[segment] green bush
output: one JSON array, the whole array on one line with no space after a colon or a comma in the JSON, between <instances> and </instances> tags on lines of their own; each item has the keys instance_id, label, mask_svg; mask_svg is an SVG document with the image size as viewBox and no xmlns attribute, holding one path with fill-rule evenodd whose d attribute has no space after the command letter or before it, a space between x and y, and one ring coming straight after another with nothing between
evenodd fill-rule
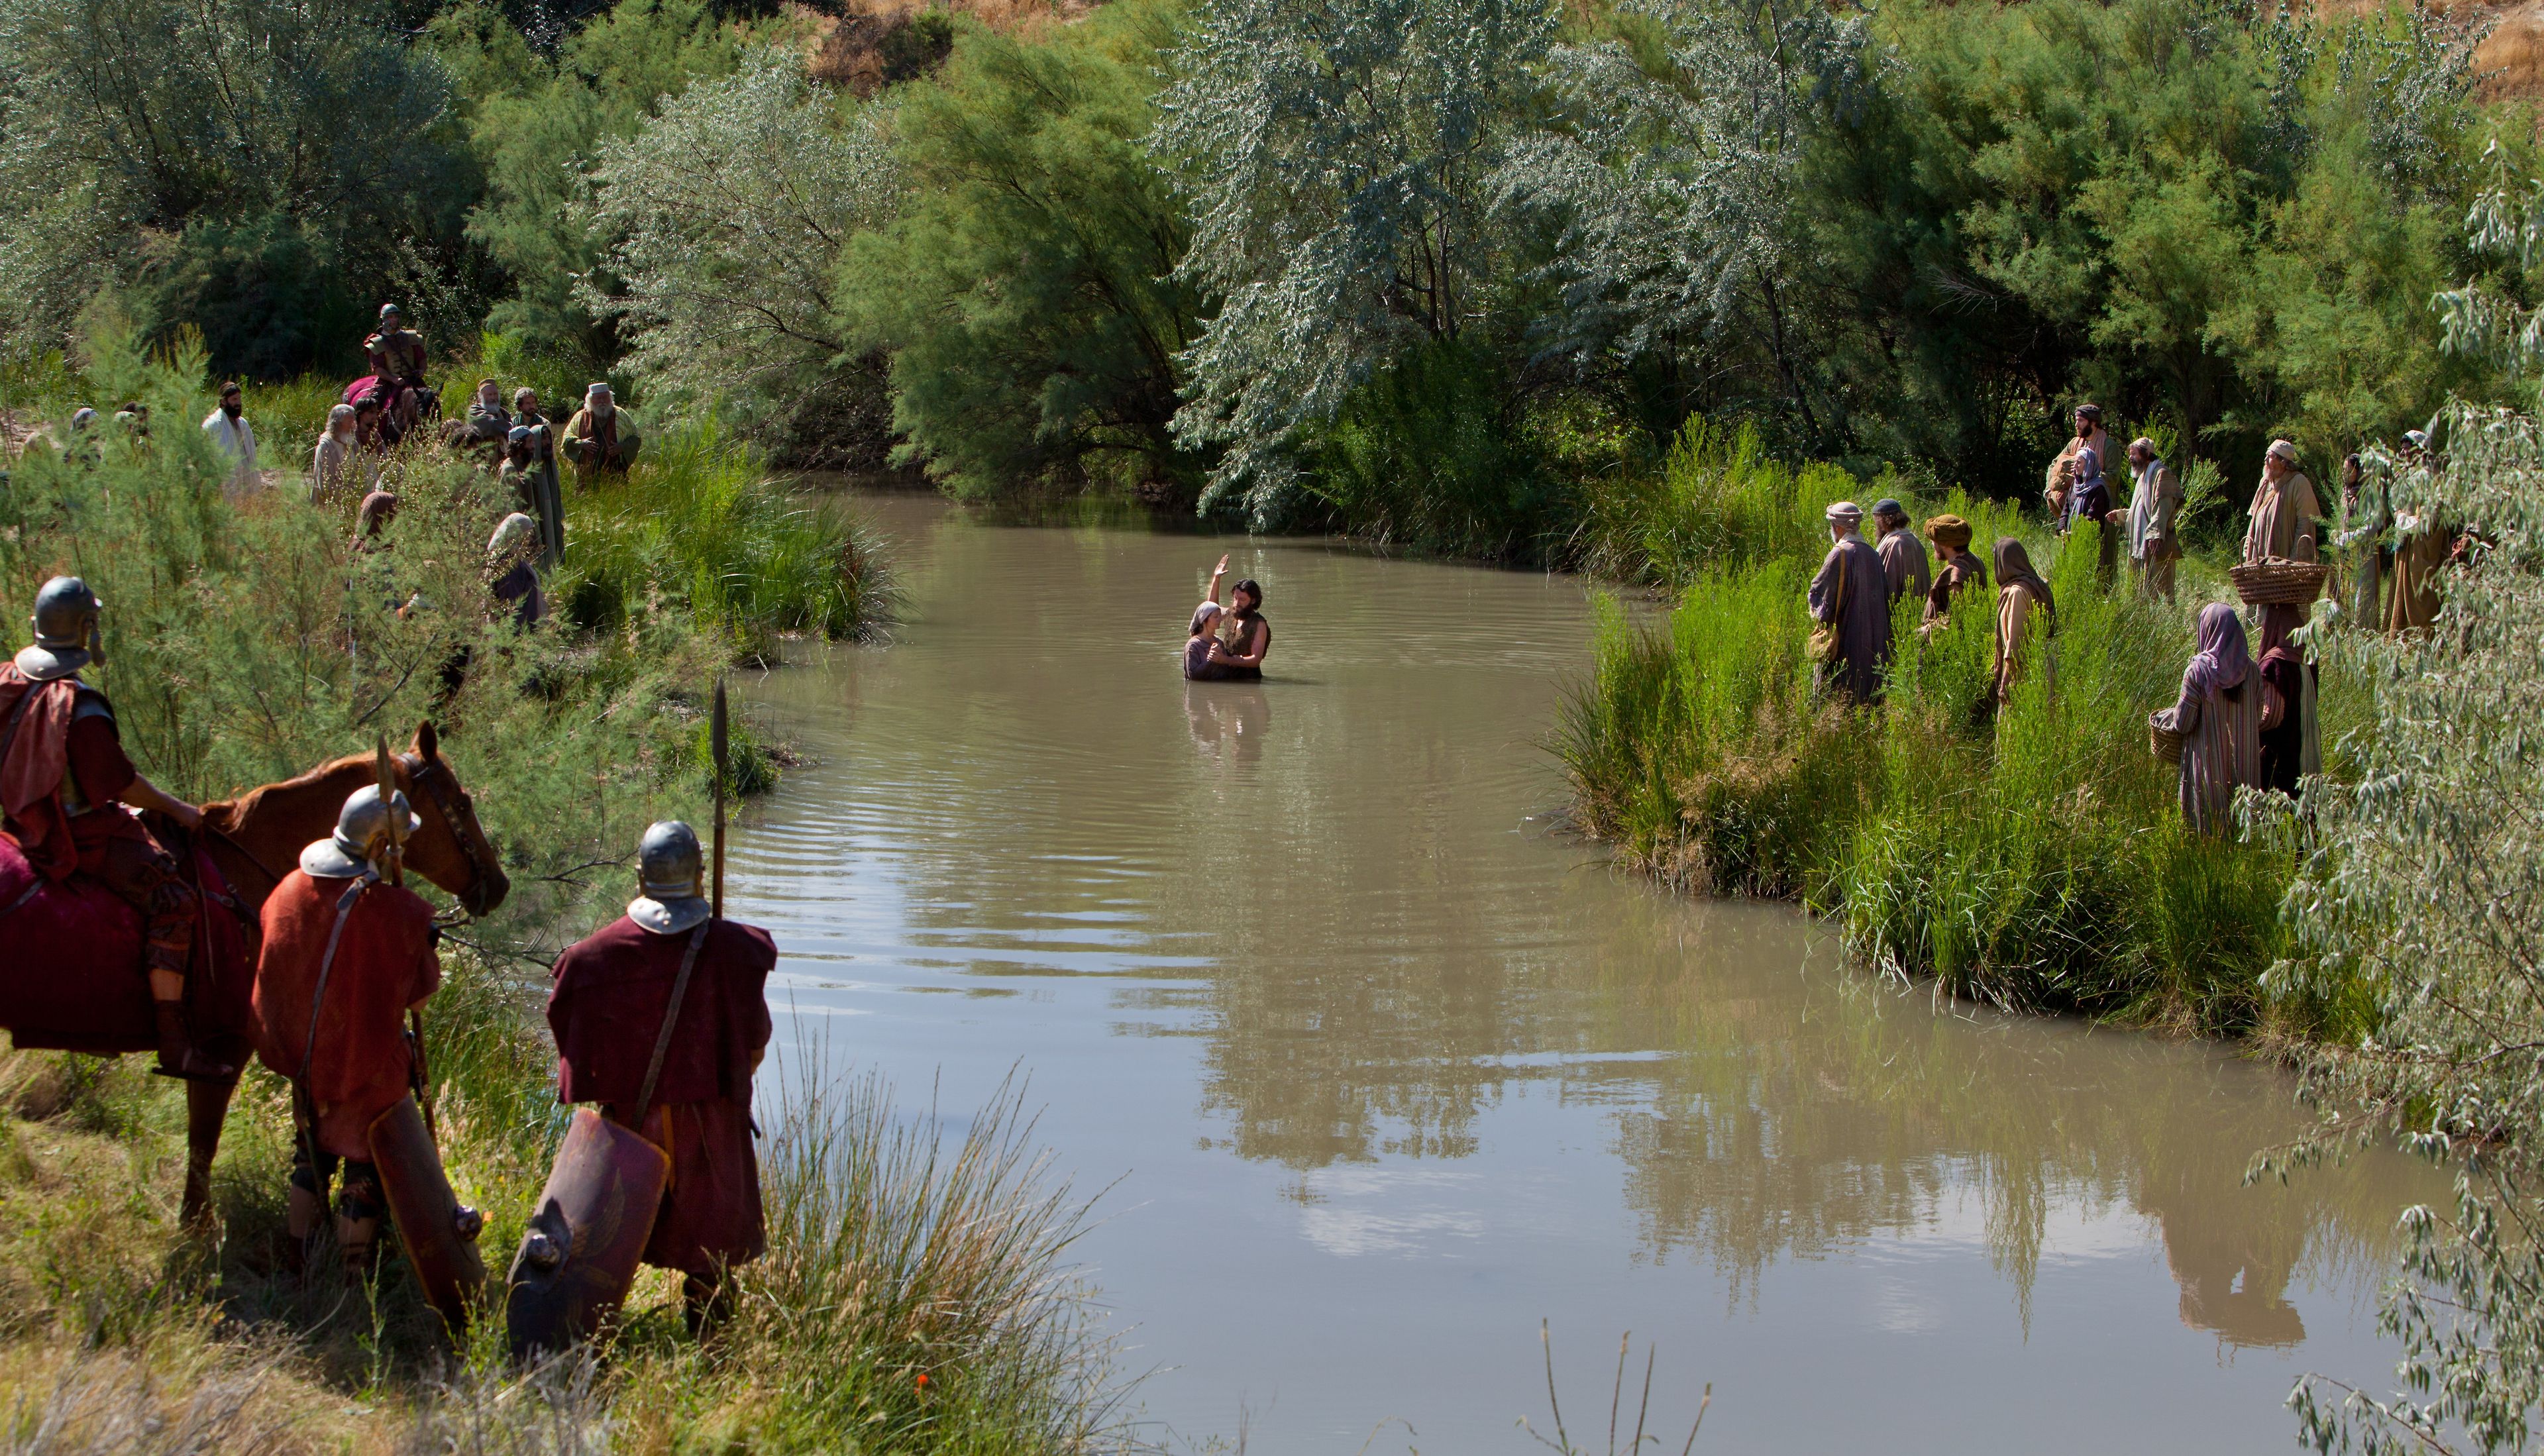
<instances>
[{"instance_id":1,"label":"green bush","mask_svg":"<svg viewBox=\"0 0 2544 1456\"><path fill-rule=\"evenodd\" d=\"M597 629L644 617L664 604L678 607L744 654L773 660L784 635L848 638L874 626L889 600L880 563L860 528L836 502L793 493L769 479L751 452L726 441L712 425L670 429L650 438L637 463L623 478L589 477L567 486L567 557L550 590L579 626Z\"/></svg>"}]
</instances>

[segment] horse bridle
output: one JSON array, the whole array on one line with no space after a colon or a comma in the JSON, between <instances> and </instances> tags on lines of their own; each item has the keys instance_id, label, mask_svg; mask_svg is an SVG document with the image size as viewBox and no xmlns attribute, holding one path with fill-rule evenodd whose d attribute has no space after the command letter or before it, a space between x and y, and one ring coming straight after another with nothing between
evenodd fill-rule
<instances>
[{"instance_id":1,"label":"horse bridle","mask_svg":"<svg viewBox=\"0 0 2544 1456\"><path fill-rule=\"evenodd\" d=\"M431 799L470 865L471 881L459 898L466 904L500 872L500 866L493 862L493 852L471 817L462 819L468 805L454 778L438 759L424 760L413 754L401 754L398 761L408 771L411 784Z\"/></svg>"}]
</instances>

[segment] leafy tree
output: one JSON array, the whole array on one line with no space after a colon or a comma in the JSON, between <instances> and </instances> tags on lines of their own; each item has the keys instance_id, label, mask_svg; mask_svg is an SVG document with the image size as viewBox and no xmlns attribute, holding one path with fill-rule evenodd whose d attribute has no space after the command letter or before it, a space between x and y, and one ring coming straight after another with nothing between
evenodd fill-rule
<instances>
[{"instance_id":1,"label":"leafy tree","mask_svg":"<svg viewBox=\"0 0 2544 1456\"><path fill-rule=\"evenodd\" d=\"M480 0L446 12L434 22L430 40L461 80L470 143L486 174L485 191L468 215L467 232L509 276L513 289L489 313L490 326L518 336L531 354L562 358L582 372L601 372L623 349L612 318L586 303L591 293L613 294L619 285L607 263L616 236L596 216L590 175L604 142L634 135L658 106L695 81L729 75L739 62L745 40L706 0L626 0L566 39L551 59L498 10Z\"/></svg>"},{"instance_id":2,"label":"leafy tree","mask_svg":"<svg viewBox=\"0 0 2544 1456\"><path fill-rule=\"evenodd\" d=\"M693 84L632 137L604 144L594 172L596 226L622 237L611 253L611 270L624 281L625 294L615 300L587 283L580 301L597 314L621 311L633 326L628 365L669 403L697 406L723 398L762 437L785 442L817 403L841 391L844 346L835 294L839 251L854 233L886 222L899 201L900 170L869 107L849 101L842 107L813 88L796 56L759 50L730 77Z\"/></svg>"},{"instance_id":3,"label":"leafy tree","mask_svg":"<svg viewBox=\"0 0 2544 1456\"><path fill-rule=\"evenodd\" d=\"M1497 275L1488 187L1555 31L1546 0L1207 0L1168 62L1176 78L1161 98L1153 145L1176 169L1194 214L1194 237L1178 276L1223 302L1185 358L1186 399L1174 422L1177 439L1191 448L1226 445L1204 506L1238 498L1258 521L1283 509L1296 468L1280 451L1300 425L1329 417L1351 390L1417 343L1456 340L1480 313Z\"/></svg>"},{"instance_id":4,"label":"leafy tree","mask_svg":"<svg viewBox=\"0 0 2544 1456\"><path fill-rule=\"evenodd\" d=\"M1669 431L1701 397L1689 373L1724 374L1735 361L1766 361L1778 385L1759 405L1792 414L1802 440L1822 449L1835 444L1815 377L1804 280L1825 274L1809 234L1797 225L1801 151L1825 116L1862 107L1865 29L1862 19L1840 19L1824 5L1780 0L1638 5L1639 47L1615 39L1555 47L1547 68L1557 103L1552 121L1516 142L1494 181L1499 198L1512 210L1548 215L1558 235L1541 275L1558 289L1538 333L1554 351L1586 369L1654 360L1669 378Z\"/></svg>"},{"instance_id":5,"label":"leafy tree","mask_svg":"<svg viewBox=\"0 0 2544 1456\"><path fill-rule=\"evenodd\" d=\"M1190 230L1166 178L1142 148L1170 12L1154 4L1116 5L1045 43L1026 43L973 29L960 36L942 79L902 92L895 122L911 189L908 212L891 226L855 239L842 262L842 300L854 346L891 351L894 424L907 438L903 458L922 461L958 494L978 497L1058 472L1074 474L1090 451L1126 454L1143 485L1188 497L1200 468L1168 430L1178 405L1177 358L1192 340L1203 305L1197 284L1176 276Z\"/></svg>"},{"instance_id":6,"label":"leafy tree","mask_svg":"<svg viewBox=\"0 0 2544 1456\"><path fill-rule=\"evenodd\" d=\"M329 297L370 296L460 266L459 217L475 180L448 121L449 79L432 56L409 46L374 0L231 0L214 8L164 0L0 0L0 327L20 347L59 347L76 312L102 287L139 283L146 298L163 282L168 328L201 321L215 367L288 371L349 353L358 333L338 343L314 336Z\"/></svg>"}]
</instances>

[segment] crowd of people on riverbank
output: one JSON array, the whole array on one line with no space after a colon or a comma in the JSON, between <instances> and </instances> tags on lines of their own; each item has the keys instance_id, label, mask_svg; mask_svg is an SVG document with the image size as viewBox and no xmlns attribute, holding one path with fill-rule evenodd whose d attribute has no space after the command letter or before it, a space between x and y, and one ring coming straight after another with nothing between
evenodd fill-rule
<instances>
[{"instance_id":1,"label":"crowd of people on riverbank","mask_svg":"<svg viewBox=\"0 0 2544 1456\"><path fill-rule=\"evenodd\" d=\"M405 327L397 304L382 304L377 329L360 342L369 371L346 385L321 426L303 478L309 501L352 518L355 549L375 554L386 549L398 503L394 465L405 455L426 449L466 459L497 480L515 509L499 523L487 546L486 575L496 598L521 626L535 625L546 613L543 581L561 562L565 546L565 519L559 462L570 464L581 479L624 473L640 456L644 433L606 381L593 381L573 410L556 419L527 383L505 393L498 378L481 378L461 418L442 422L438 393L428 379L429 355L421 335ZM260 468L260 441L238 380L223 380L216 390L218 405L201 423L201 431L228 467L222 490L234 504L280 484L287 472ZM67 460L95 459L99 411L83 406L72 412L66 440L52 442ZM112 418L128 436L144 439L149 429L147 407L136 402L122 405Z\"/></svg>"},{"instance_id":2,"label":"crowd of people on riverbank","mask_svg":"<svg viewBox=\"0 0 2544 1456\"><path fill-rule=\"evenodd\" d=\"M2300 635L2331 572L2324 553L2325 511L2291 441L2271 442L2250 504L2238 574L2247 613L2224 602L2202 607L2178 700L2150 721L2150 742L2179 752L2182 810L2194 829L2214 835L2232 829L2234 792L2243 786L2294 795L2321 765L2316 709L2318 672ZM1957 603L1988 586L1989 568L1970 552L1972 528L1956 516L1937 515L1915 531L1901 502L1884 498L1872 509L1873 541L1864 537L1865 512L1853 501L1834 502L1824 513L1832 543L1809 587L1810 654L1822 694L1857 707L1878 706L1893 654L1893 605L1906 597L1923 601L1920 633L1949 623ZM2076 409L2074 436L2047 468L2044 500L2059 536L2095 526L2098 583L2110 591L2125 553L2134 591L2151 600L2175 600L2183 486L2150 438L2128 444L2129 499L2117 507L2105 468L2110 445L2099 406ZM2459 527L2403 517L2392 523L2398 541L2386 546L2358 497L2363 470L2355 454L2344 464L2345 502L2360 523L2339 545L2349 566L2345 609L2359 621L2397 632L2428 630L2438 609L2434 574L2464 556L2476 537ZM1991 690L1980 716L2007 704L2027 675L2054 676L2045 641L2057 631L2057 598L2020 540L2006 535L1994 543L1995 614ZM2407 435L2405 464L2423 463L2428 442L2418 430Z\"/></svg>"}]
</instances>

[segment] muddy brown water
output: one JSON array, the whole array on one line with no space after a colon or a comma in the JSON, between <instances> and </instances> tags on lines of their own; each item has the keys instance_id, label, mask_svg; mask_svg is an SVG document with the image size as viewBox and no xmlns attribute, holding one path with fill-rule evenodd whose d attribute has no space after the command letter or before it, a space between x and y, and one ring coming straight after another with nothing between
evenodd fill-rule
<instances>
[{"instance_id":1,"label":"muddy brown water","mask_svg":"<svg viewBox=\"0 0 2544 1456\"><path fill-rule=\"evenodd\" d=\"M2288 1386L2309 1368L2384 1389L2395 1354L2373 1333L2400 1208L2443 1190L2432 1173L2392 1154L2246 1187L2247 1158L2300 1126L2287 1078L2217 1047L1955 1008L1848 966L1829 932L1785 906L1674 899L1556 831L1563 786L1547 745L1564 687L1586 670L1592 594L1574 579L1378 559L1319 543L984 525L922 496L858 496L855 505L892 538L908 607L888 645L836 649L750 684L752 709L818 757L738 826L730 877L735 910L778 936L782 1054L888 1073L907 1110L966 1115L1021 1068L1043 1141L1082 1189L1112 1184L1079 1254L1119 1332L1152 1436L1272 1453L1536 1450L1517 1419L1550 1427L1539 1322L1551 1325L1562 1411L1576 1444L1602 1447L1618 1338L1657 1349L1650 1423L1675 1449L1709 1381L1701 1451L2224 1451L2289 1447ZM1264 585L1277 639L1264 685L1185 685L1174 666L1184 621L1219 551Z\"/></svg>"}]
</instances>

